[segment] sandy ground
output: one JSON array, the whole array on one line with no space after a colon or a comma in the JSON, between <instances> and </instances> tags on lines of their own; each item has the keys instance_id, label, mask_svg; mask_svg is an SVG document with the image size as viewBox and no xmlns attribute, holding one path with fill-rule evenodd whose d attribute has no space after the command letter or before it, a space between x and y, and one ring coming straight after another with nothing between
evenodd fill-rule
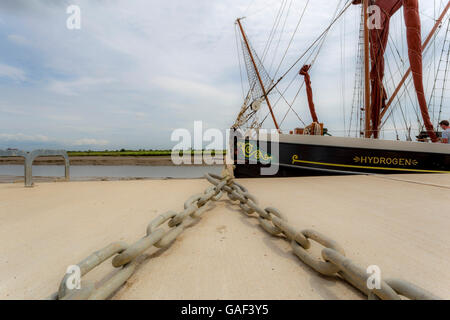
<instances>
[{"instance_id":1,"label":"sandy ground","mask_svg":"<svg viewBox=\"0 0 450 320\"><path fill-rule=\"evenodd\" d=\"M285 214L291 223L300 229L313 228L338 241L352 260L364 267L375 264L381 268L383 276L406 279L446 299L450 299L450 216L450 175L401 175L393 178L428 183L428 185L364 176L239 180L258 198L263 206L275 206ZM202 192L209 184L204 180L71 182L39 183L33 188L25 188L20 183L0 185L0 299L41 299L55 291L68 265L77 263L90 254L114 241L123 240L132 244L144 235L147 223L159 214L169 210L181 210L183 202L193 193ZM294 256L287 241L267 235L258 225L257 219L244 216L223 197L197 224L186 230L170 248L164 251L151 248L147 253L147 258L130 280L114 295L112 299L360 299L364 298L357 290L338 279L320 276ZM114 271L108 261L86 276L84 280L99 280ZM312 247L312 252L319 257L319 245Z\"/></svg>"},{"instance_id":2,"label":"sandy ground","mask_svg":"<svg viewBox=\"0 0 450 320\"><path fill-rule=\"evenodd\" d=\"M70 165L110 165L114 166L121 165L154 166L172 166L173 164L170 156L74 156L69 158ZM58 157L38 157L33 163L33 165L63 165L65 162ZM24 164L24 160L22 158L12 157L0 157L0 165L11 165ZM203 165L201 164L194 164L194 161L192 157L191 165ZM217 157L216 159L222 159L222 157Z\"/></svg>"}]
</instances>

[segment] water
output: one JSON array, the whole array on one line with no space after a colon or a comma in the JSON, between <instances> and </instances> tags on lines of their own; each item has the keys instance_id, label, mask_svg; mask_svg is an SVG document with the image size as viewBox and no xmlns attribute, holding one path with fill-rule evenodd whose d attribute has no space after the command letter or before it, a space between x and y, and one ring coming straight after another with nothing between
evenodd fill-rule
<instances>
[{"instance_id":1,"label":"water","mask_svg":"<svg viewBox=\"0 0 450 320\"><path fill-rule=\"evenodd\" d=\"M80 180L115 179L159 178L201 178L206 173L211 173L220 174L223 166L131 166L96 166L89 165L85 166L70 166L70 176L71 180ZM64 166L56 165L43 165L41 166L32 166L33 177L64 177ZM0 177L2 181L7 181L14 177L23 177L24 173L24 165L0 165Z\"/></svg>"}]
</instances>

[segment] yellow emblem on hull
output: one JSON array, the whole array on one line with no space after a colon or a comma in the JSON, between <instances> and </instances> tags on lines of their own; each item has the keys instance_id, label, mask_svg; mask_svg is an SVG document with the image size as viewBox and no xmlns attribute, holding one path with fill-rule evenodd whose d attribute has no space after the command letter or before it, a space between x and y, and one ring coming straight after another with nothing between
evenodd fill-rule
<instances>
[{"instance_id":1,"label":"yellow emblem on hull","mask_svg":"<svg viewBox=\"0 0 450 320\"><path fill-rule=\"evenodd\" d=\"M238 142L237 144L240 149L241 147L242 154L246 157L244 158L267 161L272 159L272 156L271 156L267 153L260 150L260 149L256 148L256 146L250 143L248 143Z\"/></svg>"}]
</instances>

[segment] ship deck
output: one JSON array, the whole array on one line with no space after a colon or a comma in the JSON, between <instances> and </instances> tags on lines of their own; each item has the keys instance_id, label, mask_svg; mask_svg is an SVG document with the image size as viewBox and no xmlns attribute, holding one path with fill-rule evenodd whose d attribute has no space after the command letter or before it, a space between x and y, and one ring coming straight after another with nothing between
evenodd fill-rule
<instances>
[{"instance_id":1,"label":"ship deck","mask_svg":"<svg viewBox=\"0 0 450 320\"><path fill-rule=\"evenodd\" d=\"M360 266L378 265L385 277L406 279L444 299L450 299L450 175L435 175L351 176L257 179L239 179L259 200L261 205L277 207L299 229L312 228L337 241L345 250L347 256ZM75 264L93 252L115 241L122 240L130 244L144 236L147 224L159 214L169 210L181 210L185 200L195 193L201 192L210 185L205 179L187 180L102 181L88 182L57 182L39 183L33 188L24 188L22 183L0 185L0 299L41 299L55 292L68 265ZM112 299L365 299L360 292L339 279L320 276L297 258L286 241L270 236L259 227L257 219L243 215L224 196L199 222L185 231L168 250L149 249L147 258L127 283L114 295ZM106 262L86 275L85 279L94 281L113 271L110 263ZM319 246L313 246L312 251L319 257Z\"/></svg>"}]
</instances>

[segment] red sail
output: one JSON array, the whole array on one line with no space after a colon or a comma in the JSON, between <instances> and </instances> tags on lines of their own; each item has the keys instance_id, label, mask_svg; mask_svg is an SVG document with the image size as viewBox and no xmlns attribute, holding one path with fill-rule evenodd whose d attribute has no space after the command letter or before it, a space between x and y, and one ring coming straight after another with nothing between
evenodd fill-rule
<instances>
[{"instance_id":1,"label":"red sail","mask_svg":"<svg viewBox=\"0 0 450 320\"><path fill-rule=\"evenodd\" d=\"M304 80L305 82L307 95L309 107L313 122L314 122L318 123L318 119L317 115L315 111L315 106L313 100L313 92L312 92L310 76L308 72L311 66L312 65L304 65L301 69L299 73L299 74L304 76Z\"/></svg>"},{"instance_id":2,"label":"red sail","mask_svg":"<svg viewBox=\"0 0 450 320\"><path fill-rule=\"evenodd\" d=\"M384 56L388 41L389 34L390 18L401 6L402 2L398 0L379 0L375 3L380 9L381 16L380 29L374 28L370 28L370 41L371 47L370 51L371 59L371 70L370 75L372 92L371 90L371 114L372 130L374 137L378 139L380 118L380 114L386 103L387 96L383 84L384 73L385 65Z\"/></svg>"},{"instance_id":3,"label":"red sail","mask_svg":"<svg viewBox=\"0 0 450 320\"><path fill-rule=\"evenodd\" d=\"M389 33L389 25L391 16L403 5L407 35L408 51L411 68L413 75L413 79L424 123L429 135L434 143L437 139L429 115L426 101L424 93L422 67L421 23L418 8L418 0L377 0L372 2L379 7L381 12L381 29L371 28L370 33L370 39L371 70L370 74L371 82L371 114L372 130L375 138L378 138L381 110L385 108L386 98L386 93L383 84L385 64L384 59ZM354 0L353 4L360 4L362 0Z\"/></svg>"},{"instance_id":4,"label":"red sail","mask_svg":"<svg viewBox=\"0 0 450 320\"><path fill-rule=\"evenodd\" d=\"M404 10L404 15L407 32L408 52L414 84L416 91L418 100L420 107L423 120L429 136L433 142L437 142L437 138L429 116L427 105L424 92L422 68L422 53L421 30L421 23L419 13L418 0L403 0Z\"/></svg>"}]
</instances>

